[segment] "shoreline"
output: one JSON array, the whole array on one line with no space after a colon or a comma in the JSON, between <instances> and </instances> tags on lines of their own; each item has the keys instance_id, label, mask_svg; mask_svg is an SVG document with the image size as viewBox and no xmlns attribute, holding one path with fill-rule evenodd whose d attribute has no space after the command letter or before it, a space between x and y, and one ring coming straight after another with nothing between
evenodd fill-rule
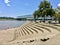
<instances>
[{"instance_id":1,"label":"shoreline","mask_svg":"<svg viewBox=\"0 0 60 45\"><path fill-rule=\"evenodd\" d=\"M26 21L15 21L17 20L12 21L8 20L9 21L0 21L0 30L4 30L14 28L20 27L22 24L26 23Z\"/></svg>"}]
</instances>

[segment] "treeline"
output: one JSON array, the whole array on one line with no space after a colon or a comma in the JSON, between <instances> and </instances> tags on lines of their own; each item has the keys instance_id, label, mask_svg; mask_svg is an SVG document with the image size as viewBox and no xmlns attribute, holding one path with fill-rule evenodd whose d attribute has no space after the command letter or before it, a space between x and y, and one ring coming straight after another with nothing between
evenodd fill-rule
<instances>
[{"instance_id":1,"label":"treeline","mask_svg":"<svg viewBox=\"0 0 60 45\"><path fill-rule=\"evenodd\" d=\"M15 20L15 18L11 17L0 17L0 20Z\"/></svg>"},{"instance_id":2,"label":"treeline","mask_svg":"<svg viewBox=\"0 0 60 45\"><path fill-rule=\"evenodd\" d=\"M7 17L0 17L0 20L28 20L25 18L19 18Z\"/></svg>"},{"instance_id":3,"label":"treeline","mask_svg":"<svg viewBox=\"0 0 60 45\"><path fill-rule=\"evenodd\" d=\"M28 20L25 18L15 18L15 20Z\"/></svg>"}]
</instances>

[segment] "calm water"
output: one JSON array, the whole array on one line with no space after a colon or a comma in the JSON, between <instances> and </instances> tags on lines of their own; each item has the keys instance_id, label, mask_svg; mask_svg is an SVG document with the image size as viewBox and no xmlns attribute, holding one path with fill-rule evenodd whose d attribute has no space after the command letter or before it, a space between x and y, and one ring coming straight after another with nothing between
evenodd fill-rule
<instances>
[{"instance_id":1,"label":"calm water","mask_svg":"<svg viewBox=\"0 0 60 45\"><path fill-rule=\"evenodd\" d=\"M17 21L13 20L15 21L0 21L0 30L11 28L14 28L20 26L26 22L27 21Z\"/></svg>"}]
</instances>

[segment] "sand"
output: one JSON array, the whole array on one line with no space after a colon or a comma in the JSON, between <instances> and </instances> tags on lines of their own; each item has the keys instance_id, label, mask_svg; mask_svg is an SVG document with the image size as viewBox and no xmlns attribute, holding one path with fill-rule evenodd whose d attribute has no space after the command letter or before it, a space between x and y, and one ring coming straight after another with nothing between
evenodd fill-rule
<instances>
[{"instance_id":1,"label":"sand","mask_svg":"<svg viewBox=\"0 0 60 45\"><path fill-rule=\"evenodd\" d=\"M37 23L30 21L31 22L26 22L26 23L19 27L5 30L1 30L0 33L0 45L60 45L60 24L51 24L41 23Z\"/></svg>"}]
</instances>

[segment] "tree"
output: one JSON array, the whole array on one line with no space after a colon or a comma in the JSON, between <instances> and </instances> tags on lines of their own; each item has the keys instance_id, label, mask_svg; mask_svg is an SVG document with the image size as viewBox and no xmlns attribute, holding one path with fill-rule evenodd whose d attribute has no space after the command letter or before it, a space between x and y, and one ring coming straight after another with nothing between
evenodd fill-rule
<instances>
[{"instance_id":1,"label":"tree","mask_svg":"<svg viewBox=\"0 0 60 45\"><path fill-rule=\"evenodd\" d=\"M53 8L52 10L52 7L50 3L51 2L49 2L45 0L41 2L39 6L37 11L34 12L38 14L34 14L37 15L35 16L39 18L40 16L44 17L44 22L45 20L45 16L49 16L50 14L51 18L54 14L55 12Z\"/></svg>"},{"instance_id":2,"label":"tree","mask_svg":"<svg viewBox=\"0 0 60 45\"><path fill-rule=\"evenodd\" d=\"M58 14L58 20L60 24L60 11Z\"/></svg>"},{"instance_id":3,"label":"tree","mask_svg":"<svg viewBox=\"0 0 60 45\"><path fill-rule=\"evenodd\" d=\"M58 9L55 9L55 15L54 15L56 20L58 20L60 24L60 8L56 8Z\"/></svg>"},{"instance_id":4,"label":"tree","mask_svg":"<svg viewBox=\"0 0 60 45\"><path fill-rule=\"evenodd\" d=\"M60 24L60 12L57 12L56 17Z\"/></svg>"},{"instance_id":5,"label":"tree","mask_svg":"<svg viewBox=\"0 0 60 45\"><path fill-rule=\"evenodd\" d=\"M35 11L33 14L35 22L36 22L37 17L38 13L38 11Z\"/></svg>"}]
</instances>

